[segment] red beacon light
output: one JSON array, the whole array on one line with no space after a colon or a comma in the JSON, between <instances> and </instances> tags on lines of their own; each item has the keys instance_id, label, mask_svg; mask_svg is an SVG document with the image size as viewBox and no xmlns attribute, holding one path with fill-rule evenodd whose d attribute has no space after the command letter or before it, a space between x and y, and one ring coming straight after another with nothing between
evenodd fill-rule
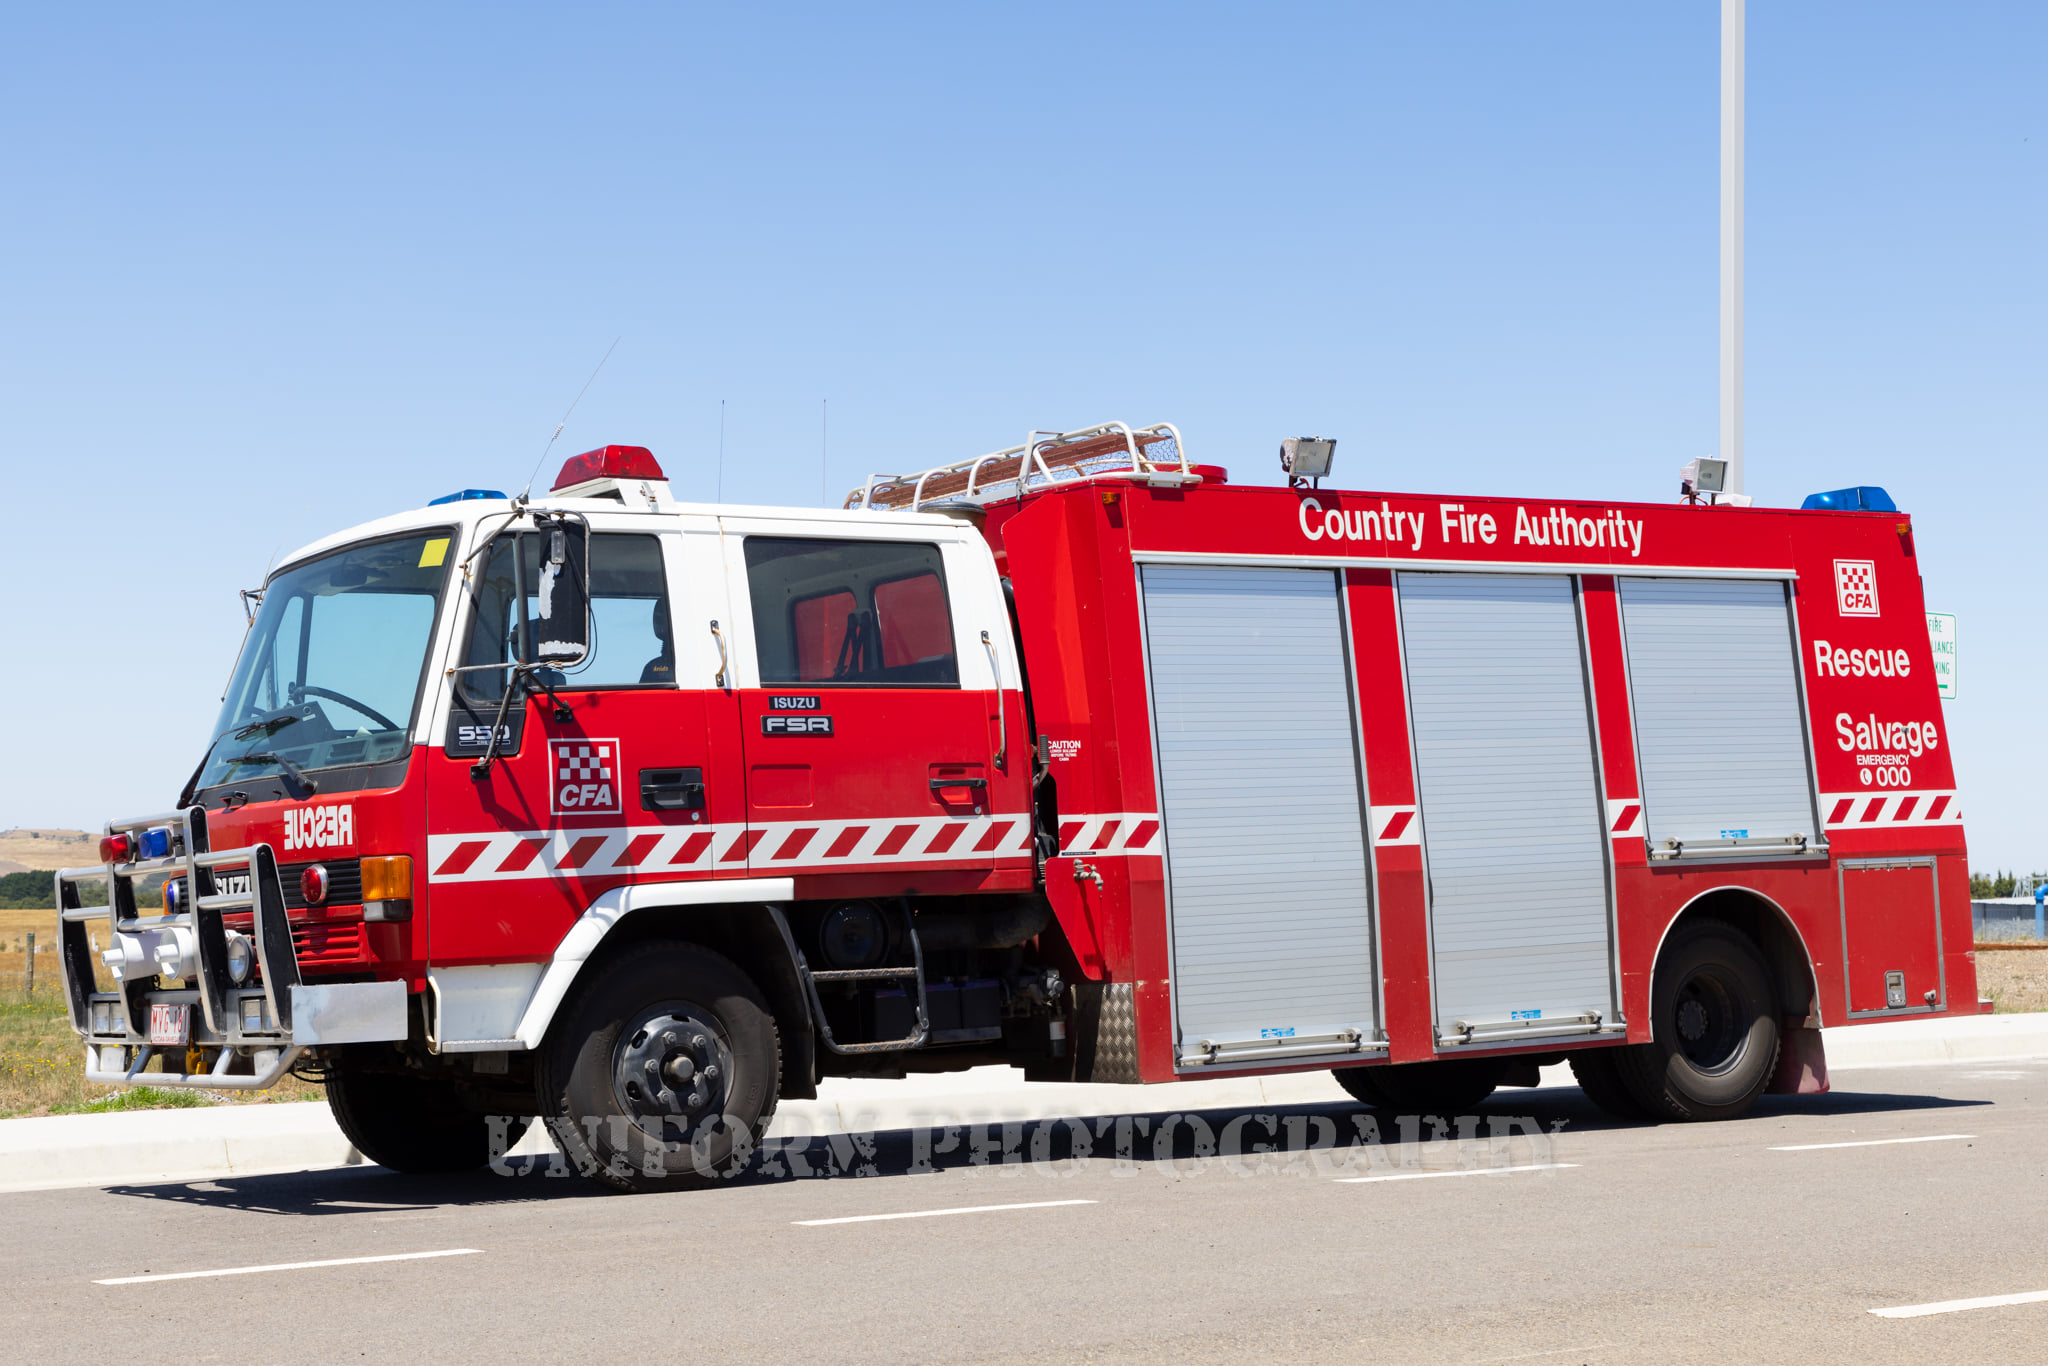
<instances>
[{"instance_id":1,"label":"red beacon light","mask_svg":"<svg viewBox=\"0 0 2048 1366\"><path fill-rule=\"evenodd\" d=\"M609 445L573 456L566 461L550 491L554 492L601 480L643 480L664 481L666 476L648 448L622 445Z\"/></svg>"}]
</instances>

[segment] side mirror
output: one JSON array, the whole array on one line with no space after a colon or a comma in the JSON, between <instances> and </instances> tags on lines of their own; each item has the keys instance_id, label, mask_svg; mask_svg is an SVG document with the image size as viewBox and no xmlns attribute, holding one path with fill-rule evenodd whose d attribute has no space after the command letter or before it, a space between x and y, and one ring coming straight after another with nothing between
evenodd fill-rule
<instances>
[{"instance_id":1,"label":"side mirror","mask_svg":"<svg viewBox=\"0 0 2048 1366\"><path fill-rule=\"evenodd\" d=\"M589 590L589 527L579 517L542 520L532 538L538 549L536 596L536 619L532 624L532 664L565 669L582 662L589 654L591 637Z\"/></svg>"}]
</instances>

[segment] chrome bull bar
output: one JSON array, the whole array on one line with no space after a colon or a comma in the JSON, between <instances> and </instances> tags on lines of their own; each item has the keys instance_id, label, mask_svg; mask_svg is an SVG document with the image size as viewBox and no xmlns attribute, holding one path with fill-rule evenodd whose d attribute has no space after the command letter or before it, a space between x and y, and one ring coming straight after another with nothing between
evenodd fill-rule
<instances>
[{"instance_id":1,"label":"chrome bull bar","mask_svg":"<svg viewBox=\"0 0 2048 1366\"><path fill-rule=\"evenodd\" d=\"M168 828L171 849L159 857L58 871L55 876L60 925L60 960L72 1026L86 1045L86 1081L111 1086L147 1085L224 1090L262 1090L274 1085L296 1061L307 1040L295 1038L294 1001L301 979L275 853L267 842L230 850L210 849L205 809L196 805L179 813L108 823L107 836ZM199 1006L186 1049L219 1049L210 1070L169 1070L174 1057L166 1054L164 1072L142 1074L158 1047L149 1040L152 1005ZM241 986L231 979L224 912L251 911L259 984ZM186 894L179 910L143 917L136 908L136 883L160 872L182 877ZM100 957L116 978L114 992L97 992L88 922L107 920L111 943ZM78 883L104 877L108 904L82 906ZM248 869L246 890L222 892L215 870L240 867ZM159 972L197 984L183 989L159 988ZM236 1067L246 1057L248 1072Z\"/></svg>"}]
</instances>

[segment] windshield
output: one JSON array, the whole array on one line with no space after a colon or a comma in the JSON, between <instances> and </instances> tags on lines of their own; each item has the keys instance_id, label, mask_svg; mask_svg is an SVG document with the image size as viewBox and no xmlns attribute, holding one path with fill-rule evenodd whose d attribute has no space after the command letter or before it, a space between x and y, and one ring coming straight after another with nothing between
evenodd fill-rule
<instances>
[{"instance_id":1,"label":"windshield","mask_svg":"<svg viewBox=\"0 0 2048 1366\"><path fill-rule=\"evenodd\" d=\"M440 591L447 578L451 531L438 530L346 549L288 570L269 583L232 678L196 787L204 788L280 771L288 766L309 770L385 762L405 757Z\"/></svg>"}]
</instances>

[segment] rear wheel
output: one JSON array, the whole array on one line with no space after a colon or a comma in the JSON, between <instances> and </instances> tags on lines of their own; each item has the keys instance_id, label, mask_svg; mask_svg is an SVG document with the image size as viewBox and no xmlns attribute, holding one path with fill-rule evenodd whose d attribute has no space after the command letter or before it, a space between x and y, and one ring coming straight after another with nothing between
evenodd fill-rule
<instances>
[{"instance_id":1,"label":"rear wheel","mask_svg":"<svg viewBox=\"0 0 2048 1366\"><path fill-rule=\"evenodd\" d=\"M1455 1114L1467 1111L1484 1101L1501 1083L1509 1060L1499 1057L1444 1059L1387 1066L1336 1069L1334 1076L1357 1100L1375 1107L1405 1113Z\"/></svg>"},{"instance_id":2,"label":"rear wheel","mask_svg":"<svg viewBox=\"0 0 2048 1366\"><path fill-rule=\"evenodd\" d=\"M585 982L559 1014L537 1061L536 1078L541 1106L559 1149L579 1171L621 1191L650 1191L704 1184L742 1169L777 1105L780 1063L776 1025L757 986L728 959L693 944L655 942L629 947Z\"/></svg>"},{"instance_id":3,"label":"rear wheel","mask_svg":"<svg viewBox=\"0 0 2048 1366\"><path fill-rule=\"evenodd\" d=\"M1649 1112L1637 1100L1622 1077L1615 1055L1630 1046L1578 1050L1571 1053L1568 1060L1575 1079L1584 1093L1600 1110L1617 1119L1640 1121L1649 1117Z\"/></svg>"},{"instance_id":4,"label":"rear wheel","mask_svg":"<svg viewBox=\"0 0 2048 1366\"><path fill-rule=\"evenodd\" d=\"M1777 1003L1768 968L1756 947L1744 934L1724 922L1704 918L1679 927L1665 946L1652 984L1652 1044L1614 1050L1616 1070L1631 1095L1653 1118L1681 1120L1730 1119L1748 1110L1770 1082L1780 1045Z\"/></svg>"},{"instance_id":5,"label":"rear wheel","mask_svg":"<svg viewBox=\"0 0 2048 1366\"><path fill-rule=\"evenodd\" d=\"M1333 1070L1333 1077L1353 1098L1366 1105L1377 1108L1386 1106L1389 1102L1375 1084L1374 1074L1384 1069L1376 1067L1353 1066Z\"/></svg>"},{"instance_id":6,"label":"rear wheel","mask_svg":"<svg viewBox=\"0 0 2048 1366\"><path fill-rule=\"evenodd\" d=\"M493 1160L493 1136L488 1118L461 1103L454 1082L366 1069L345 1060L330 1070L326 1082L327 1099L336 1122L353 1145L369 1160L392 1170L409 1173L443 1173L475 1169ZM529 1126L525 1118L512 1118L501 1141L508 1150Z\"/></svg>"}]
</instances>

